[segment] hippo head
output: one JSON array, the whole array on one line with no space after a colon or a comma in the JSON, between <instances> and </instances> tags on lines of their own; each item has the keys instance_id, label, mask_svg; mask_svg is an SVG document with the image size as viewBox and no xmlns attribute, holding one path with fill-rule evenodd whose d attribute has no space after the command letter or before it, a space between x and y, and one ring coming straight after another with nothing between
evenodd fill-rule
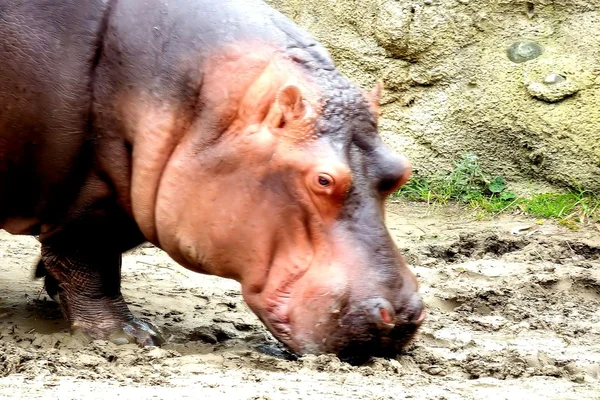
<instances>
[{"instance_id":1,"label":"hippo head","mask_svg":"<svg viewBox=\"0 0 600 400\"><path fill-rule=\"evenodd\" d=\"M335 353L343 359L363 360L371 356L395 356L413 336L423 320L423 308L416 279L399 253L384 223L384 204L386 197L407 181L411 169L407 160L391 151L379 138L377 128L378 90L366 95L333 69L309 73L291 62L271 60L252 69L233 87L227 65L221 65L205 83L202 89L205 109L198 113L175 148L164 168L156 197L156 242L180 263L194 270L240 281L245 301L274 335L296 353Z\"/></svg>"}]
</instances>

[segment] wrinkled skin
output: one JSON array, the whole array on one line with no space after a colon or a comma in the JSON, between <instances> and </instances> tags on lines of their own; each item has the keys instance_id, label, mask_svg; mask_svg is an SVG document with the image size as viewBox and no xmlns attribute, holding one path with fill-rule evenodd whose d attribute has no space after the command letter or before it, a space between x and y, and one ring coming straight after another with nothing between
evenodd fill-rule
<instances>
[{"instance_id":1,"label":"wrinkled skin","mask_svg":"<svg viewBox=\"0 0 600 400\"><path fill-rule=\"evenodd\" d=\"M277 338L297 353L334 353L345 359L362 360L374 355L393 356L410 340L424 319L416 279L403 260L384 225L384 199L407 181L410 174L409 162L382 144L376 131L380 87L364 93L337 72L324 49L287 19L259 1L213 0L154 2L85 0L72 5L57 1L53 7L42 7L40 2L0 1L0 133L0 225L10 233L39 235L43 253L35 275L45 276L48 293L57 295L70 325L100 339L115 337L150 345L162 343L159 330L149 322L139 320L130 313L120 293L121 253L147 240L163 249L183 267L240 281L245 301Z\"/></svg>"}]
</instances>

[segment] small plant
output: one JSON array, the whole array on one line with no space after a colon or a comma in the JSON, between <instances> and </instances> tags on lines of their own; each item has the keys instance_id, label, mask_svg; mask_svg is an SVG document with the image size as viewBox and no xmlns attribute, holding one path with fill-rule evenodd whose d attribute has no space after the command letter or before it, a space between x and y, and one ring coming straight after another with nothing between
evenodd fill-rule
<instances>
[{"instance_id":1,"label":"small plant","mask_svg":"<svg viewBox=\"0 0 600 400\"><path fill-rule=\"evenodd\" d=\"M586 219L600 221L600 197L592 193L582 190L563 193L546 193L534 195L530 198L519 197L514 192L507 190L507 185L503 177L491 175L482 170L477 156L473 154L466 154L454 163L454 169L447 175L438 175L428 178L416 176L395 193L395 197L407 198L414 201L425 201L429 204L444 204L450 201L466 204L474 208L479 209L491 214L497 214L510 210L518 210L538 217L558 219L561 224L573 229L580 222Z\"/></svg>"},{"instance_id":2,"label":"small plant","mask_svg":"<svg viewBox=\"0 0 600 400\"><path fill-rule=\"evenodd\" d=\"M500 209L516 198L515 194L506 190L505 180L501 176L492 177L482 170L477 156L473 154L465 154L459 160L455 162L453 171L447 175L437 175L429 179L417 176L413 178L397 192L396 196L406 197L412 200L424 200L430 203L440 203L445 204L448 200L482 205L487 209Z\"/></svg>"},{"instance_id":3,"label":"small plant","mask_svg":"<svg viewBox=\"0 0 600 400\"><path fill-rule=\"evenodd\" d=\"M394 197L405 197L409 199L417 201L424 200L429 201L431 196L430 184L428 180L415 176L408 181L402 188L394 193Z\"/></svg>"}]
</instances>

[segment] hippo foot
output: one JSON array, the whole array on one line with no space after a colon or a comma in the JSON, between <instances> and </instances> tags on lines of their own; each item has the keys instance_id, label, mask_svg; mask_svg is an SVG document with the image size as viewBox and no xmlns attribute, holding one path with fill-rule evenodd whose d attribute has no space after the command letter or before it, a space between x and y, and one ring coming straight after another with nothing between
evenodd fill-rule
<instances>
[{"instance_id":1,"label":"hippo foot","mask_svg":"<svg viewBox=\"0 0 600 400\"><path fill-rule=\"evenodd\" d=\"M99 340L107 340L117 345L132 344L136 344L142 346L160 346L166 342L162 332L157 326L146 320L133 317L129 320L119 325L121 326L108 329L105 327L101 330L95 329L86 324L76 322L71 325L71 329L74 335L83 335L88 341Z\"/></svg>"},{"instance_id":2,"label":"hippo foot","mask_svg":"<svg viewBox=\"0 0 600 400\"><path fill-rule=\"evenodd\" d=\"M133 318L133 319L122 324L122 328L109 335L108 340L116 344L122 344L135 343L144 346L159 346L165 343L165 340L163 334L159 328L150 322L143 319Z\"/></svg>"},{"instance_id":3,"label":"hippo foot","mask_svg":"<svg viewBox=\"0 0 600 400\"><path fill-rule=\"evenodd\" d=\"M117 252L98 253L84 248L75 254L65 253L62 246L57 252L53 247L43 244L42 249L42 256L36 268L35 277L44 277L46 290L49 296L60 304L65 319L70 323L72 331L81 333L90 339L108 340L118 344L134 343L144 346L159 346L165 342L161 330L149 321L134 317L124 300L120 291L120 276L121 254Z\"/></svg>"}]
</instances>

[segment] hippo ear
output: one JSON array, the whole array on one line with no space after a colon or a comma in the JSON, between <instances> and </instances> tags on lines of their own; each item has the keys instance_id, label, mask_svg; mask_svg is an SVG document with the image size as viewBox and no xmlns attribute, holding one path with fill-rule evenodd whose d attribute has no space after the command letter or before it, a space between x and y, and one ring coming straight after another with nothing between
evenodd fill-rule
<instances>
[{"instance_id":1,"label":"hippo ear","mask_svg":"<svg viewBox=\"0 0 600 400\"><path fill-rule=\"evenodd\" d=\"M377 116L379 115L380 101L383 88L383 82L380 80L378 80L374 88L371 91L363 93L368 101L370 107L372 112Z\"/></svg>"},{"instance_id":2,"label":"hippo ear","mask_svg":"<svg viewBox=\"0 0 600 400\"><path fill-rule=\"evenodd\" d=\"M277 102L282 113L283 119L283 123L301 119L307 114L308 107L299 88L293 85L289 85L280 90L277 96Z\"/></svg>"}]
</instances>

